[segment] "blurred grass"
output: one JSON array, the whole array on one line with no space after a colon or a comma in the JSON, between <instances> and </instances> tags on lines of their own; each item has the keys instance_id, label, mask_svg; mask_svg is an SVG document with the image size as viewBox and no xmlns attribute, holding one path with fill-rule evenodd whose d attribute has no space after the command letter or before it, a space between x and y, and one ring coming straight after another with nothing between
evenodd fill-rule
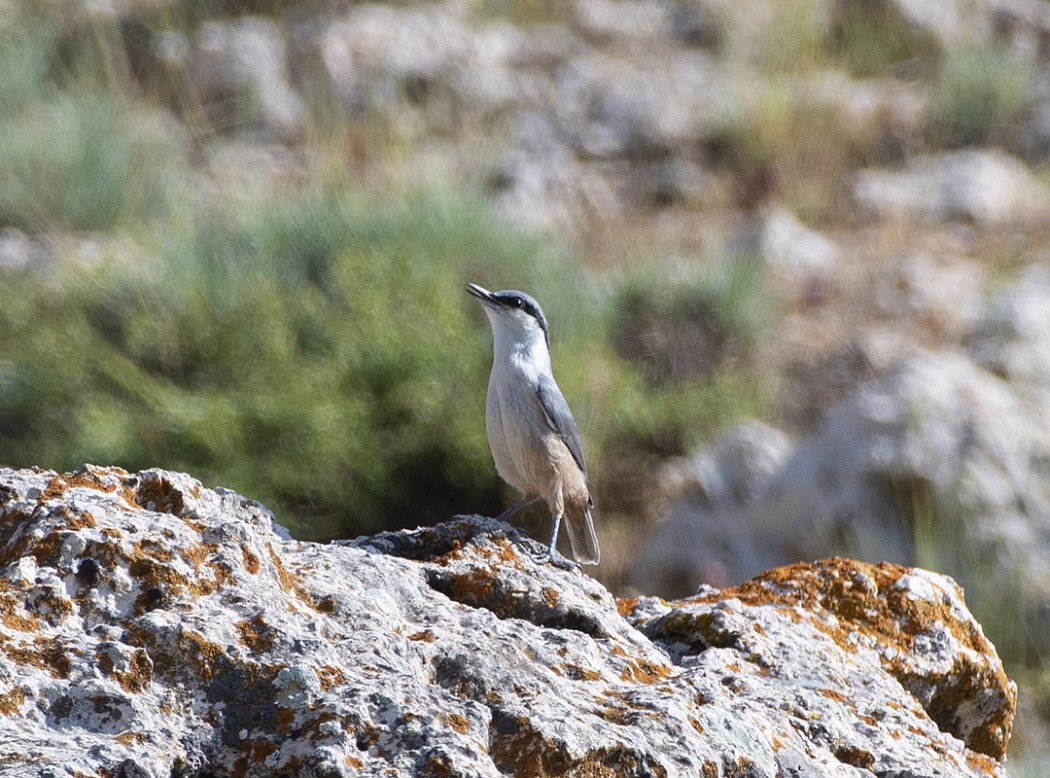
<instances>
[{"instance_id":1,"label":"blurred grass","mask_svg":"<svg viewBox=\"0 0 1050 778\"><path fill-rule=\"evenodd\" d=\"M913 73L928 71L939 59L938 46L931 34L921 31L907 21L893 3L882 0L843 0L836 3L827 49L832 61L856 76L864 78L893 76L895 70L902 67Z\"/></svg>"},{"instance_id":2,"label":"blurred grass","mask_svg":"<svg viewBox=\"0 0 1050 778\"><path fill-rule=\"evenodd\" d=\"M107 75L97 67L82 68L68 62L62 48L61 26L53 19L27 13L27 17L0 30L0 137L0 225L34 231L53 229L84 230L110 230L122 221L142 221L161 211L172 187L174 171L168 163L173 150L171 140L149 120L151 111L132 112L121 94L105 86Z\"/></svg>"},{"instance_id":3,"label":"blurred grass","mask_svg":"<svg viewBox=\"0 0 1050 778\"><path fill-rule=\"evenodd\" d=\"M965 49L953 52L946 58L934 81L927 113L927 133L930 143L939 146L957 147L1005 141L1011 124L1018 118L1029 97L1033 77L1006 50L992 47Z\"/></svg>"}]
</instances>

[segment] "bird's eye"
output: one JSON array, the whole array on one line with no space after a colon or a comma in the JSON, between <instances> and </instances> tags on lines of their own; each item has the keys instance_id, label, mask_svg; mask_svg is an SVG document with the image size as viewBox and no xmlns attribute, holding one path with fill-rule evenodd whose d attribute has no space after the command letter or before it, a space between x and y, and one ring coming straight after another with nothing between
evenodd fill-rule
<instances>
[{"instance_id":1,"label":"bird's eye","mask_svg":"<svg viewBox=\"0 0 1050 778\"><path fill-rule=\"evenodd\" d=\"M520 298L514 298L512 301L512 305L516 308L523 308L523 300Z\"/></svg>"}]
</instances>

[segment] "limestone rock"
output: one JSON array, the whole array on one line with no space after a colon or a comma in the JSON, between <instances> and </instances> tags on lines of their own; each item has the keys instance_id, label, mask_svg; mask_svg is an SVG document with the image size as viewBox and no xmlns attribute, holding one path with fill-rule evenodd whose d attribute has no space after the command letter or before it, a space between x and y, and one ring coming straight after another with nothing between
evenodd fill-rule
<instances>
[{"instance_id":1,"label":"limestone rock","mask_svg":"<svg viewBox=\"0 0 1050 778\"><path fill-rule=\"evenodd\" d=\"M1044 387L1050 387L1050 272L1046 266L1036 265L1025 270L1018 281L1003 290L993 298L985 315L975 326L969 337L969 352L978 363L996 374L1015 381L1032 382Z\"/></svg>"},{"instance_id":2,"label":"limestone rock","mask_svg":"<svg viewBox=\"0 0 1050 778\"><path fill-rule=\"evenodd\" d=\"M964 220L984 226L1042 217L1050 213L1050 191L1033 176L1020 161L998 150L967 150L936 156L917 157L902 171L868 170L858 173L854 182L854 196L861 209L878 216L910 217L915 215L937 220Z\"/></svg>"},{"instance_id":3,"label":"limestone rock","mask_svg":"<svg viewBox=\"0 0 1050 778\"><path fill-rule=\"evenodd\" d=\"M448 6L426 4L402 8L376 4L355 5L342 17L329 25L318 43L324 68L335 94L354 112L380 111L390 116L399 130L408 130L408 122L431 123L444 130L455 128L460 113L486 112L505 105L521 87L510 68L525 46L521 34L508 25L490 25L478 31L472 28L465 13Z\"/></svg>"},{"instance_id":4,"label":"limestone rock","mask_svg":"<svg viewBox=\"0 0 1050 778\"><path fill-rule=\"evenodd\" d=\"M1007 776L1001 761L1014 710L1015 690L951 580L924 571L835 560L774 571L737 589L672 604L652 599L616 602L597 582L581 574L532 561L539 544L493 520L464 516L440 526L324 545L281 539L266 509L230 491L206 489L189 476L156 470L135 473L87 466L76 473L0 469L0 762L8 770L54 775L196 776L363 775L855 776L866 770L880 775Z\"/></svg>"},{"instance_id":5,"label":"limestone rock","mask_svg":"<svg viewBox=\"0 0 1050 778\"><path fill-rule=\"evenodd\" d=\"M639 591L681 596L705 582L721 586L738 583L772 566L837 554L909 564L920 562L958 577L984 618L995 618L998 634L1022 634L1032 652L1043 652L1050 641L1045 615L1050 604L1050 540L1045 517L1050 515L1050 482L1044 462L1050 461L1050 374L1045 367L1050 360L1050 274L1034 265L980 307L966 340L968 349L933 353L916 349L880 378L861 385L826 413L814 434L793 441L772 428L752 423L726 432L722 441L746 441L746 447L719 442L678 468L679 498L671 500L664 520L639 551L627 579ZM741 451L761 468L740 468Z\"/></svg>"},{"instance_id":6,"label":"limestone rock","mask_svg":"<svg viewBox=\"0 0 1050 778\"><path fill-rule=\"evenodd\" d=\"M280 140L292 140L302 128L305 112L302 100L289 82L284 38L276 24L260 17L246 17L230 22L210 21L202 25L195 35L192 55L189 60L190 83L196 97L206 106L217 122L224 124L252 119L258 121L271 136Z\"/></svg>"},{"instance_id":7,"label":"limestone rock","mask_svg":"<svg viewBox=\"0 0 1050 778\"><path fill-rule=\"evenodd\" d=\"M738 661L740 657L780 679L767 685L742 677L733 679L747 698L751 693L782 696L781 701L765 700L794 716L805 691L784 694L783 680L830 681L829 667L842 668L833 656L843 650L853 655L835 687L809 687L808 720L820 720L827 729L815 728L839 761L886 775L917 765L922 758L910 750L885 716L896 707L880 702L895 695L889 689L899 682L940 726L983 754L1004 754L1010 728L1002 714L1015 706L1016 691L997 665L982 659L992 647L966 610L959 587L948 577L888 563L873 565L835 557L815 564L799 564L778 568L732 589L701 591L696 597L669 605L653 598L641 598L628 613L628 619L669 652L678 666L693 667L705 665L710 650L731 649L725 658ZM885 750L894 757L875 768L876 757L857 746L847 732L856 726L872 734L873 750L883 750L874 743L885 737ZM806 638L801 642L784 631L783 615L793 612ZM976 701L966 689L978 685L990 693ZM831 702L826 713L814 719L811 714L823 706L820 696ZM894 679L880 689L886 680L880 670Z\"/></svg>"}]
</instances>

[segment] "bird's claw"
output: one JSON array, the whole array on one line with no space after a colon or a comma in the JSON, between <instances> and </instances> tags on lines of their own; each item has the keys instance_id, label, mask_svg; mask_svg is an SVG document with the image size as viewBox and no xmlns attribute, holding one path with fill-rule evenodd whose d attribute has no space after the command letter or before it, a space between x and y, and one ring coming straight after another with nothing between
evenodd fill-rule
<instances>
[{"instance_id":1,"label":"bird's claw","mask_svg":"<svg viewBox=\"0 0 1050 778\"><path fill-rule=\"evenodd\" d=\"M546 548L542 551L529 554L537 564L549 564L562 569L570 571L581 571L582 569L580 565L574 561L567 558L555 549Z\"/></svg>"}]
</instances>

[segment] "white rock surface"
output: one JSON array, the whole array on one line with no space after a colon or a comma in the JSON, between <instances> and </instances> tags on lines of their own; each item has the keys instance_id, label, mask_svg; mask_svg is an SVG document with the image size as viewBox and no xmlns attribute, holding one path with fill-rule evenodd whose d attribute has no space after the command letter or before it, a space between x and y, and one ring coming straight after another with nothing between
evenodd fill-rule
<instances>
[{"instance_id":1,"label":"white rock surface","mask_svg":"<svg viewBox=\"0 0 1050 778\"><path fill-rule=\"evenodd\" d=\"M241 103L227 108L239 122L256 115L268 132L280 140L292 140L302 128L306 110L301 99L289 82L285 43L281 31L272 21L259 17L245 17L231 22L210 21L203 24L195 35L193 49L189 59L190 80L197 98L206 104Z\"/></svg>"},{"instance_id":2,"label":"white rock surface","mask_svg":"<svg viewBox=\"0 0 1050 778\"><path fill-rule=\"evenodd\" d=\"M1050 387L1050 269L1042 265L1036 265L1024 270L1018 282L1004 289L992 299L987 313L974 329L969 339L969 352L978 363L997 374L1016 382L1031 382L1044 387Z\"/></svg>"},{"instance_id":3,"label":"white rock surface","mask_svg":"<svg viewBox=\"0 0 1050 778\"><path fill-rule=\"evenodd\" d=\"M74 474L0 469L0 765L18 774L156 776L401 775L796 776L1006 776L1001 760L1015 707L1015 690L951 580L922 571L837 560L777 570L738 589L675 604L653 599L617 602L592 578L532 561L537 544L493 520L460 517L445 525L327 545L282 540L267 510L227 490L209 490L185 474L86 467Z\"/></svg>"},{"instance_id":4,"label":"white rock surface","mask_svg":"<svg viewBox=\"0 0 1050 778\"><path fill-rule=\"evenodd\" d=\"M774 208L764 216L760 234L759 245L762 256L775 272L795 279L809 275L825 275L841 262L841 250L832 240L803 224L788 209Z\"/></svg>"},{"instance_id":5,"label":"white rock surface","mask_svg":"<svg viewBox=\"0 0 1050 778\"><path fill-rule=\"evenodd\" d=\"M1050 190L1036 179L1019 160L997 150L967 150L936 156L916 157L902 171L866 170L857 174L854 181L854 196L860 208L876 216L905 218L918 216L938 220L964 220L984 226L1006 223L1012 220L1044 218L1050 213Z\"/></svg>"}]
</instances>

